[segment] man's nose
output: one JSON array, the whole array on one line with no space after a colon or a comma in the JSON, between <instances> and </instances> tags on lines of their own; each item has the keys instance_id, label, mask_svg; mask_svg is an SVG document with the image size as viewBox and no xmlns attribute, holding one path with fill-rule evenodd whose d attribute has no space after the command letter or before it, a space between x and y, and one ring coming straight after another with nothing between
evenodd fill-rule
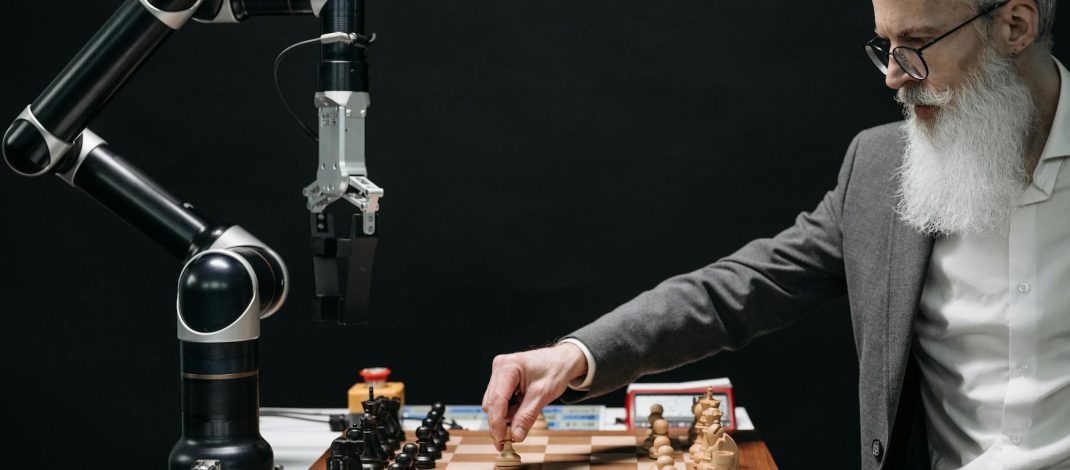
<instances>
[{"instance_id":1,"label":"man's nose","mask_svg":"<svg viewBox=\"0 0 1070 470\"><path fill-rule=\"evenodd\" d=\"M914 81L919 81L909 74L902 68L894 57L890 56L886 75L886 85L893 90L898 90L908 83Z\"/></svg>"}]
</instances>

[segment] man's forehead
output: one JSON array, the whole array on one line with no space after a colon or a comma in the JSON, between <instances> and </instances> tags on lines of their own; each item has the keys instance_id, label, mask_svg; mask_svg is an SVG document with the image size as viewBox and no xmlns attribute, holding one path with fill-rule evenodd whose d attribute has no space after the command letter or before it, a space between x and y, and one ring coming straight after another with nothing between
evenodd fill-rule
<instances>
[{"instance_id":1,"label":"man's forehead","mask_svg":"<svg viewBox=\"0 0 1070 470\"><path fill-rule=\"evenodd\" d=\"M885 37L899 37L938 34L948 27L948 25L973 11L967 2L963 0L873 0L875 29L878 34Z\"/></svg>"}]
</instances>

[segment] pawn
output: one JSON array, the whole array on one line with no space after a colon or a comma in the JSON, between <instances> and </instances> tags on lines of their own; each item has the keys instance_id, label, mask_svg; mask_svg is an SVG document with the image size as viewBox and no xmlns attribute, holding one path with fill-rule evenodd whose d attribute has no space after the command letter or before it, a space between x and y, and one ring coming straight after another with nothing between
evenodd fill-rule
<instances>
[{"instance_id":1,"label":"pawn","mask_svg":"<svg viewBox=\"0 0 1070 470\"><path fill-rule=\"evenodd\" d=\"M702 468L705 470L710 466L709 459L705 452L701 452L692 456L692 461L688 467L689 468L697 469Z\"/></svg>"},{"instance_id":2,"label":"pawn","mask_svg":"<svg viewBox=\"0 0 1070 470\"><path fill-rule=\"evenodd\" d=\"M515 467L521 465L521 459L520 455L516 453L512 446L512 441L511 437L507 437L502 443L503 445L503 449L495 461L496 467Z\"/></svg>"},{"instance_id":3,"label":"pawn","mask_svg":"<svg viewBox=\"0 0 1070 470\"><path fill-rule=\"evenodd\" d=\"M400 464L395 461L389 465L388 470L405 470L405 468Z\"/></svg>"},{"instance_id":4,"label":"pawn","mask_svg":"<svg viewBox=\"0 0 1070 470\"><path fill-rule=\"evenodd\" d=\"M422 421L422 426L427 427L430 431L430 438L437 448L441 451L445 450L446 440L442 435L437 432L435 418L430 415Z\"/></svg>"},{"instance_id":5,"label":"pawn","mask_svg":"<svg viewBox=\"0 0 1070 470\"><path fill-rule=\"evenodd\" d=\"M434 459L428 455L417 455L414 465L415 469L426 470L435 469L435 459Z\"/></svg>"},{"instance_id":6,"label":"pawn","mask_svg":"<svg viewBox=\"0 0 1070 470\"><path fill-rule=\"evenodd\" d=\"M413 455L409 454L403 452L396 457L394 463L391 465L389 470L395 470L393 467L396 463L401 468L396 470L413 470L414 468L414 460Z\"/></svg>"},{"instance_id":7,"label":"pawn","mask_svg":"<svg viewBox=\"0 0 1070 470\"><path fill-rule=\"evenodd\" d=\"M419 449L418 444L412 443L406 443L402 448L402 454L408 454L413 460L418 453Z\"/></svg>"},{"instance_id":8,"label":"pawn","mask_svg":"<svg viewBox=\"0 0 1070 470\"><path fill-rule=\"evenodd\" d=\"M675 451L671 445L663 445L657 449L657 454L659 458L665 456L669 457L671 458L675 456Z\"/></svg>"},{"instance_id":9,"label":"pawn","mask_svg":"<svg viewBox=\"0 0 1070 470\"><path fill-rule=\"evenodd\" d=\"M663 418L659 418L652 423L652 432L654 436L668 436L668 421Z\"/></svg>"},{"instance_id":10,"label":"pawn","mask_svg":"<svg viewBox=\"0 0 1070 470\"><path fill-rule=\"evenodd\" d=\"M440 452L445 449L445 442L443 438L435 431L435 423L433 418L427 417L422 422L422 427L427 427L429 430L429 438L435 446Z\"/></svg>"},{"instance_id":11,"label":"pawn","mask_svg":"<svg viewBox=\"0 0 1070 470\"><path fill-rule=\"evenodd\" d=\"M446 406L442 402L437 402L432 405L432 409L428 414L429 417L433 417L436 421L436 426L435 430L440 434L448 441L449 439L449 432L445 425Z\"/></svg>"},{"instance_id":12,"label":"pawn","mask_svg":"<svg viewBox=\"0 0 1070 470\"><path fill-rule=\"evenodd\" d=\"M434 427L432 427L433 435L437 435L442 441L441 449L446 450L450 436L450 435L444 424L444 406L440 402L435 404L440 406L436 408L433 404L432 410L428 414L428 418L432 419L434 423Z\"/></svg>"},{"instance_id":13,"label":"pawn","mask_svg":"<svg viewBox=\"0 0 1070 470\"><path fill-rule=\"evenodd\" d=\"M540 412L533 426L532 425L532 430L548 430L548 422L544 413Z\"/></svg>"},{"instance_id":14,"label":"pawn","mask_svg":"<svg viewBox=\"0 0 1070 470\"><path fill-rule=\"evenodd\" d=\"M651 406L649 415L648 416L648 421L650 425L650 432L645 439L642 445L643 448L649 451L653 451L657 448L653 446L653 441L657 435L654 431L654 424L656 420L663 418L664 409L662 405L656 403Z\"/></svg>"},{"instance_id":15,"label":"pawn","mask_svg":"<svg viewBox=\"0 0 1070 470\"><path fill-rule=\"evenodd\" d=\"M441 451L434 443L431 438L431 432L429 428L425 426L421 426L416 429L417 443L419 446L419 450L417 454L417 468L424 468L419 466L421 456L426 456L432 459L432 462L441 458Z\"/></svg>"},{"instance_id":16,"label":"pawn","mask_svg":"<svg viewBox=\"0 0 1070 470\"><path fill-rule=\"evenodd\" d=\"M663 419L664 407L660 404L654 403L650 409L650 413L648 417L648 421L652 426L654 422L658 419Z\"/></svg>"},{"instance_id":17,"label":"pawn","mask_svg":"<svg viewBox=\"0 0 1070 470\"><path fill-rule=\"evenodd\" d=\"M654 440L650 448L648 454L651 459L658 459L658 449L664 446L671 446L671 442L668 436L657 436Z\"/></svg>"},{"instance_id":18,"label":"pawn","mask_svg":"<svg viewBox=\"0 0 1070 470\"><path fill-rule=\"evenodd\" d=\"M673 456L659 456L656 462L657 467L660 468L667 466L674 466L675 462Z\"/></svg>"}]
</instances>

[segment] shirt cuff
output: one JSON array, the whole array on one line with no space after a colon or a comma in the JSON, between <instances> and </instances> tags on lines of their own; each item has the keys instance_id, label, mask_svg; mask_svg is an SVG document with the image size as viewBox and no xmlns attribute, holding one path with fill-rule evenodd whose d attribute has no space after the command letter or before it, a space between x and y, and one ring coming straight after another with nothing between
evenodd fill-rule
<instances>
[{"instance_id":1,"label":"shirt cuff","mask_svg":"<svg viewBox=\"0 0 1070 470\"><path fill-rule=\"evenodd\" d=\"M593 381L596 370L596 364L592 354L585 344L574 338L566 338L559 341L557 344L567 343L572 344L578 347L584 355L587 363L587 373L581 382L579 378L569 382L568 387L574 390L581 391L587 391L590 387Z\"/></svg>"}]
</instances>

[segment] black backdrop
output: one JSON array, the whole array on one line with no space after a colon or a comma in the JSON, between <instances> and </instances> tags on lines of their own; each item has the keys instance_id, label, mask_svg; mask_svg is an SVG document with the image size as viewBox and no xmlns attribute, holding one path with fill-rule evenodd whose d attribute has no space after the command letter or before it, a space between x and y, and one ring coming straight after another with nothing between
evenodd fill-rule
<instances>
[{"instance_id":1,"label":"black backdrop","mask_svg":"<svg viewBox=\"0 0 1070 470\"><path fill-rule=\"evenodd\" d=\"M546 344L673 274L692 270L729 253L752 238L776 234L832 186L846 145L858 130L897 119L899 110L860 46L873 35L870 2L552 1L372 2L367 6L368 30L380 34L372 53L372 101L367 141L372 179L385 188L372 327L344 328L310 321L311 273L302 187L313 179L316 148L293 124L274 95L270 74L271 61L284 46L319 34L312 18L257 18L238 25L189 24L164 45L91 126L130 161L213 219L241 224L284 255L292 272L292 296L282 312L262 324L262 405L339 407L359 368L386 364L407 384L410 402L479 403L493 354ZM120 459L141 468L160 468L178 432L177 346L173 304L179 262L55 177L24 178L0 170L3 252L0 271L5 467L41 463L45 453L74 462ZM846 305L842 299L789 329L755 340L750 346L647 379L670 382L728 375L782 468L806 468L818 455L829 469L858 467L857 363ZM31 102L121 1L67 2L41 0L6 4L0 20L0 63L4 69L0 114L11 118ZM284 87L303 105L311 105L316 51L310 47L284 66ZM624 395L618 392L597 401L620 407Z\"/></svg>"}]
</instances>

